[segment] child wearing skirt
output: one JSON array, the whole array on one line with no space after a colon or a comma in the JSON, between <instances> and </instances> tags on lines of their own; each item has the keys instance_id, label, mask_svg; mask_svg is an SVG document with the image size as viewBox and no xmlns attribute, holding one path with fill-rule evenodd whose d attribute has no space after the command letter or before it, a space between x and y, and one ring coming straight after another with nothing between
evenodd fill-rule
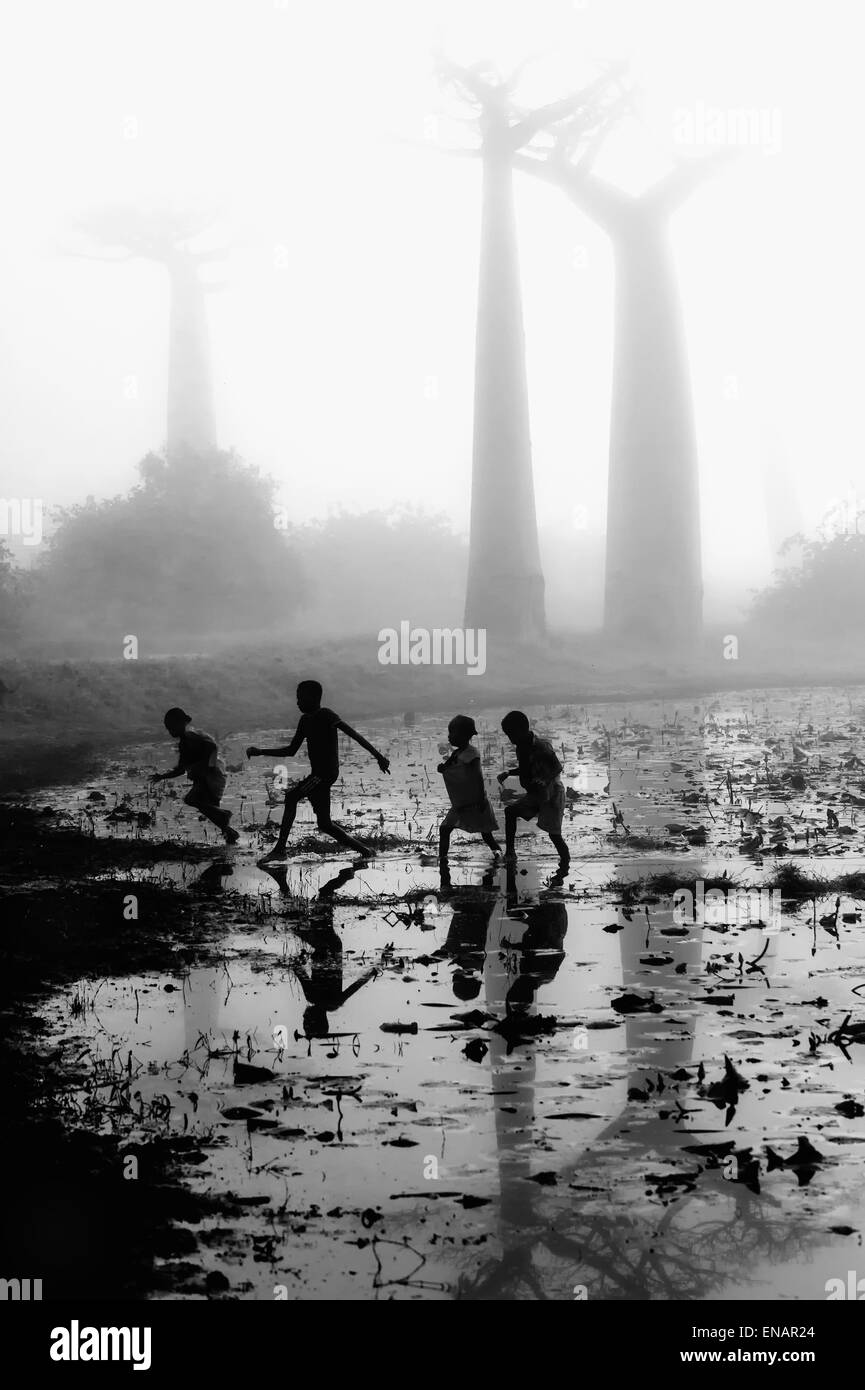
<instances>
[{"instance_id":1,"label":"child wearing skirt","mask_svg":"<svg viewBox=\"0 0 865 1390\"><path fill-rule=\"evenodd\" d=\"M445 864L447 860L451 834L455 829L474 834L480 834L485 844L497 855L501 851L493 833L497 828L497 822L485 790L479 750L470 743L477 731L473 720L469 716L457 715L448 724L448 739L454 751L436 769L442 774L452 806L440 826L439 848L440 860Z\"/></svg>"}]
</instances>

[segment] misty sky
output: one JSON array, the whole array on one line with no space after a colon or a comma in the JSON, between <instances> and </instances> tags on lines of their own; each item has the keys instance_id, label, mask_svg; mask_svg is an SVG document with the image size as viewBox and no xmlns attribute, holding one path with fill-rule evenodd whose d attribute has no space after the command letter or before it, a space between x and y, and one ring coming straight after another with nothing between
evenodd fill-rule
<instances>
[{"instance_id":1,"label":"misty sky","mask_svg":"<svg viewBox=\"0 0 865 1390\"><path fill-rule=\"evenodd\" d=\"M700 153L675 144L677 111L711 107L761 110L773 135L697 195L675 222L675 241L688 326L701 453L706 573L715 592L762 580L769 565L764 476L781 473L789 485L775 506L809 526L852 484L865 494L861 384L865 212L861 192L860 9L850 0L812 5L789 0L427 0L43 0L6 6L0 37L4 215L0 229L3 316L0 331L2 493L64 504L129 488L140 456L164 440L167 310L166 275L150 263L103 265L64 255L76 217L99 202L165 199L219 208L218 233L233 250L210 274L222 284L210 299L220 442L275 475L297 519L403 503L447 512L464 528L469 504L473 346L479 212L478 164L415 147L454 134L429 62L436 42L461 61L489 58L506 66L533 54L525 96L546 99L584 81L600 59L627 57L640 111L611 142L596 169L634 190L671 166L673 154ZM582 507L592 529L603 526L612 338L612 261L606 241L558 192L520 176L518 198L537 497L541 524L567 530Z\"/></svg>"}]
</instances>

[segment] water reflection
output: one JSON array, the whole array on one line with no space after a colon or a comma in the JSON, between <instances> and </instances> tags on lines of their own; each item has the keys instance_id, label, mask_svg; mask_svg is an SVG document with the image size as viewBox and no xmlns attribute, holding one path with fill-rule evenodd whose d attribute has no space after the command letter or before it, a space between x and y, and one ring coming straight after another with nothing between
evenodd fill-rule
<instances>
[{"instance_id":1,"label":"water reflection","mask_svg":"<svg viewBox=\"0 0 865 1390\"><path fill-rule=\"evenodd\" d=\"M358 865L350 864L322 885L309 904L308 912L304 920L293 923L292 930L306 948L305 958L291 963L290 968L301 987L306 1003L302 1024L304 1035L308 1040L329 1038L333 1031L329 1015L337 1011L359 990L377 976L378 972L373 966L349 983L345 984L343 943L334 926L334 899L337 892L357 874ZM268 865L265 870L275 881L282 896L292 898L292 890L288 882L286 866Z\"/></svg>"},{"instance_id":2,"label":"water reflection","mask_svg":"<svg viewBox=\"0 0 865 1390\"><path fill-rule=\"evenodd\" d=\"M724 1135L718 1154L687 1155L684 1146L717 1136L688 1132L706 1127L705 1108L671 1093L669 1106L654 1103L673 1075L695 1077L695 1034L707 985L702 972L704 940L699 926L682 935L670 905L633 901L618 907L619 980L623 994L674 996L674 1014L634 1013L625 1016L626 1050L630 1065L626 1099L619 1112L580 1153L563 1164L556 1154L543 1169L544 1130L536 1115L536 1045L524 1037L515 1050L502 1035L489 1035L500 1195L498 1233L502 1254L458 1280L458 1298L584 1298L611 1300L698 1299L717 1295L743 1260L795 1261L824 1240L776 1198L760 1191L751 1150L727 1140L734 1163L724 1162ZM490 934L485 975L487 1009L502 1019L535 1013L538 988L553 981L563 959L567 916L565 905L540 893L536 905L519 908L513 882L506 893L506 918L526 924L520 932L508 927L506 947ZM671 811L646 799L639 757L610 756L610 791L625 824L650 837ZM651 872L684 884L705 877L705 859L678 855L651 859ZM779 938L754 932L766 970L778 960ZM616 863L616 877L625 882L640 870L631 857ZM692 788L673 774L669 791L675 797Z\"/></svg>"}]
</instances>

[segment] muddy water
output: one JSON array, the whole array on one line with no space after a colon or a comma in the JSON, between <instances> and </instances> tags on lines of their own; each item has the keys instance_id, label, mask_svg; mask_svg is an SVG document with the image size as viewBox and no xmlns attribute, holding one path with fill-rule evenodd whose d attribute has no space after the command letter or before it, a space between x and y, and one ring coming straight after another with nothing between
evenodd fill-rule
<instances>
[{"instance_id":1,"label":"muddy water","mask_svg":"<svg viewBox=\"0 0 865 1390\"><path fill-rule=\"evenodd\" d=\"M391 779L349 751L334 808L343 824L400 842L360 869L324 849L306 812L295 826L296 853L280 874L254 863L273 836L267 762L244 763L241 748L276 736L254 732L222 742L241 845L206 864L162 864L147 875L206 896L224 914L223 963L174 975L85 981L50 1001L52 1037L102 1070L132 1068L133 1115L102 1117L134 1137L162 1131L199 1136L203 1158L188 1181L194 1189L257 1199L240 1225L198 1224L191 1266L225 1273L231 1297L824 1299L826 1281L856 1269L865 1214L865 1120L860 1115L865 1044L820 1042L846 1020L865 1022L862 902L834 891L745 920L683 922L670 888L720 876L755 887L770 881L782 862L828 879L864 867L865 691L726 696L692 705L573 706L531 712L560 750L572 795L564 829L574 857L565 877L534 830L520 839L517 871L494 866L482 845L455 836L450 879L441 877L431 846L444 801L435 765L445 717L375 726L369 736L393 758ZM38 795L100 834L201 839L209 834L174 793L147 789L145 772L170 765L170 748L138 748L97 782ZM477 717L488 787L504 763L496 712ZM625 897L622 885L661 873L670 881ZM648 1011L629 1014L613 1003L632 994ZM785 1163L807 1140L806 1161Z\"/></svg>"}]
</instances>

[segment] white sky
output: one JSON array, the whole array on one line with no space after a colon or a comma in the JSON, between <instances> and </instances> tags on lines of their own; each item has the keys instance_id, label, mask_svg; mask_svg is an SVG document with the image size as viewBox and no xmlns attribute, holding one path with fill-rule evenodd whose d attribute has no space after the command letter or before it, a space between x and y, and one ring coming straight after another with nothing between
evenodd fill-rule
<instances>
[{"instance_id":1,"label":"white sky","mask_svg":"<svg viewBox=\"0 0 865 1390\"><path fill-rule=\"evenodd\" d=\"M0 104L4 214L0 222L0 458L3 495L41 496L48 506L126 490L141 456L164 439L167 308L166 277L150 264L99 265L61 255L72 219L92 203L163 196L218 201L234 249L219 273L225 287L210 300L220 442L275 475L297 519L404 502L446 512L465 527L469 502L473 341L479 217L477 164L417 149L441 104L429 63L436 40L459 60L491 59L504 65L537 54L531 80L540 97L558 95L602 59L626 56L641 94L641 122L622 129L597 168L633 187L670 166L677 109L752 107L781 122L781 153L751 149L677 216L674 235L687 319L700 442L707 579L716 592L762 580L769 562L762 476L768 443L787 471L792 503L810 526L851 483L865 494L862 409L865 214L861 192L861 12L855 1L741 0L312 0L16 0L0 23ZM557 192L520 177L518 197L538 509L543 525L569 526L575 508L586 507L591 528L603 526L610 382L612 267L607 241Z\"/></svg>"}]
</instances>

